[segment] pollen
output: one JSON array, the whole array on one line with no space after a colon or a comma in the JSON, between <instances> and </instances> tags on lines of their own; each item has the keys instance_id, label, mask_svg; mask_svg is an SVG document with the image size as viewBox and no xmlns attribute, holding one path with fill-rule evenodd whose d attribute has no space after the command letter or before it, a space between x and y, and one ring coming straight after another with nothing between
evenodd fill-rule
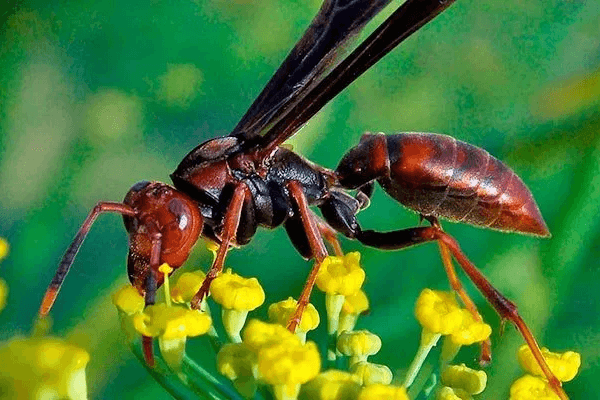
<instances>
[{"instance_id":1,"label":"pollen","mask_svg":"<svg viewBox=\"0 0 600 400\"><path fill-rule=\"evenodd\" d=\"M360 315L369 309L369 301L365 292L361 289L353 295L345 297L339 317L339 325L338 329L340 332L353 330Z\"/></svg>"},{"instance_id":2,"label":"pollen","mask_svg":"<svg viewBox=\"0 0 600 400\"><path fill-rule=\"evenodd\" d=\"M262 347L272 343L283 342L288 342L292 344L300 344L300 339L280 324L271 324L263 322L259 320L253 319L246 326L242 334L243 339L243 343L250 347L252 350L257 351Z\"/></svg>"},{"instance_id":3,"label":"pollen","mask_svg":"<svg viewBox=\"0 0 600 400\"><path fill-rule=\"evenodd\" d=\"M551 352L546 348L542 348L541 351L550 369L553 373L560 381L565 382L572 380L576 376L581 365L581 357L579 353L568 351L564 353L555 353ZM518 351L518 359L521 366L528 372L534 375L541 376L545 376L534 357L530 349L527 345L522 345Z\"/></svg>"},{"instance_id":4,"label":"pollen","mask_svg":"<svg viewBox=\"0 0 600 400\"><path fill-rule=\"evenodd\" d=\"M4 259L8 254L9 252L9 248L10 248L8 243L5 238L0 237L0 261Z\"/></svg>"}]
</instances>

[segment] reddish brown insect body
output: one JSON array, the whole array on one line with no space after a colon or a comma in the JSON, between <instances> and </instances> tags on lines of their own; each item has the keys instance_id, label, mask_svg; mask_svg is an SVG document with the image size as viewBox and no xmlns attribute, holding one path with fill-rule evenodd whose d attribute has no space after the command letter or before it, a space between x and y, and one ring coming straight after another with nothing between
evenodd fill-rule
<instances>
[{"instance_id":1,"label":"reddish brown insect body","mask_svg":"<svg viewBox=\"0 0 600 400\"><path fill-rule=\"evenodd\" d=\"M506 231L548 236L549 232L529 190L511 170L484 150L443 135L410 133L387 136L381 134L364 136L359 144L344 157L335 172L316 166L293 152L280 146L328 102L397 45L452 4L454 0L407 0L378 28L344 60L340 50L391 0L326 0L315 19L230 135L206 141L189 153L171 175L175 187L157 182L142 182L133 186L122 203L101 202L93 209L66 252L42 301L40 316L47 315L84 239L97 216L104 212L121 213L130 236L128 268L130 281L145 297L146 305L153 304L156 291L164 280L158 266L166 262L176 269L185 261L199 236L214 240L220 246L206 278L190 304L195 309L208 293L212 281L222 269L229 247L249 243L259 226L273 228L283 225L292 243L303 257L316 260L287 327L295 329L309 300L319 266L328 254L323 239L327 240L337 253L341 252L336 232L367 245L382 249L399 249L432 241L440 243L444 265L452 286L475 318L481 320L475 305L462 287L450 258L450 254L502 317L511 321L521 333L556 393L563 399L567 398L558 381L548 367L532 334L511 302L495 289L462 252L456 241L440 228L438 217ZM431 225L384 232L362 229L356 215L368 205L376 181L388 194L429 221ZM152 365L152 339L144 336L143 344L147 362ZM482 362L490 359L490 347L488 341L482 345ZM324 221L317 216L311 206L319 207Z\"/></svg>"},{"instance_id":2,"label":"reddish brown insect body","mask_svg":"<svg viewBox=\"0 0 600 400\"><path fill-rule=\"evenodd\" d=\"M361 142L344 157L337 170L341 185L354 188L364 185L368 180L376 179L389 195L404 205L426 217L439 217L459 222L511 232L527 233L542 236L549 236L549 232L530 191L518 176L504 164L492 156L487 151L445 135L421 133L406 133L398 135L367 134L362 137Z\"/></svg>"}]
</instances>

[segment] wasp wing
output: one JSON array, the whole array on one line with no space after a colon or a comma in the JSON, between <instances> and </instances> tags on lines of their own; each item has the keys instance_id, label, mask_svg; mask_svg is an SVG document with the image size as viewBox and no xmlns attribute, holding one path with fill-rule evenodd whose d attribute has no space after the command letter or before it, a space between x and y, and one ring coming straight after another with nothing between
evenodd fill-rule
<instances>
[{"instance_id":1,"label":"wasp wing","mask_svg":"<svg viewBox=\"0 0 600 400\"><path fill-rule=\"evenodd\" d=\"M383 8L388 4L391 0L326 0L306 31L235 128L230 135L243 139L249 139L258 136L278 119L319 82L325 73L338 61L341 51L354 36Z\"/></svg>"},{"instance_id":2,"label":"wasp wing","mask_svg":"<svg viewBox=\"0 0 600 400\"><path fill-rule=\"evenodd\" d=\"M333 70L317 83L309 88L292 106L279 111L283 111L283 115L278 115L276 122L267 129L261 139L260 145L264 150L264 154L269 154L274 148L291 136L329 101L405 39L451 5L456 0L409 0L404 3L379 27L346 58L337 65Z\"/></svg>"}]
</instances>

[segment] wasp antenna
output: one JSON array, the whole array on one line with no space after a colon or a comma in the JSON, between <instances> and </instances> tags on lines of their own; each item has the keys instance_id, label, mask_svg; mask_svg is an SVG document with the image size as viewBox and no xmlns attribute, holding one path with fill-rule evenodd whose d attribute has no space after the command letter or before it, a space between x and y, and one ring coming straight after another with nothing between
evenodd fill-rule
<instances>
[{"instance_id":1,"label":"wasp antenna","mask_svg":"<svg viewBox=\"0 0 600 400\"><path fill-rule=\"evenodd\" d=\"M55 301L64 280L78 252L80 247L88 233L92 225L99 214L107 212L115 212L123 215L134 216L135 212L131 206L122 203L106 202L99 202L93 209L88 216L77 233L71 244L65 253L50 284L49 285L43 298L39 311L39 317L43 318L47 316Z\"/></svg>"}]
</instances>

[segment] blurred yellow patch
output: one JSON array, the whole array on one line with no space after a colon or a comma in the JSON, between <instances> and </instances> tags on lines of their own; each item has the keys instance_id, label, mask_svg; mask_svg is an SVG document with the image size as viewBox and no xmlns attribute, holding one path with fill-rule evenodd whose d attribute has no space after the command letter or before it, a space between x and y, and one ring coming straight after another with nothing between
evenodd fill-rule
<instances>
[{"instance_id":1,"label":"blurred yellow patch","mask_svg":"<svg viewBox=\"0 0 600 400\"><path fill-rule=\"evenodd\" d=\"M401 387L391 386L393 385L374 384L366 387L362 390L357 400L378 400L382 399L393 400L409 400L407 393L405 388Z\"/></svg>"},{"instance_id":2,"label":"blurred yellow patch","mask_svg":"<svg viewBox=\"0 0 600 400\"><path fill-rule=\"evenodd\" d=\"M361 389L358 377L345 371L335 370L328 370L323 372L302 387L299 397L302 400L333 400L356 399Z\"/></svg>"},{"instance_id":3,"label":"blurred yellow patch","mask_svg":"<svg viewBox=\"0 0 600 400\"><path fill-rule=\"evenodd\" d=\"M120 289L112 295L112 299L113 303L117 308L120 311L128 315L132 315L142 311L145 304L144 299L134 287L129 284L127 284Z\"/></svg>"},{"instance_id":4,"label":"blurred yellow patch","mask_svg":"<svg viewBox=\"0 0 600 400\"><path fill-rule=\"evenodd\" d=\"M94 141L111 140L122 140L126 137L136 137L140 135L143 129L144 119L142 102L138 97L130 95L122 91L115 89L104 89L94 94L87 100L84 125L90 139Z\"/></svg>"},{"instance_id":5,"label":"blurred yellow patch","mask_svg":"<svg viewBox=\"0 0 600 400\"><path fill-rule=\"evenodd\" d=\"M196 98L201 93L200 89L203 81L203 74L197 67L192 64L169 64L166 71L158 80L158 86L156 92L156 96L159 101L170 107L182 109L187 109Z\"/></svg>"},{"instance_id":6,"label":"blurred yellow patch","mask_svg":"<svg viewBox=\"0 0 600 400\"><path fill-rule=\"evenodd\" d=\"M57 338L42 337L44 338L16 338L3 345L0 350L0 394L3 399L59 399L82 400L87 399L87 391L85 375L85 368L89 360L89 355L85 350L68 344Z\"/></svg>"},{"instance_id":7,"label":"blurred yellow patch","mask_svg":"<svg viewBox=\"0 0 600 400\"><path fill-rule=\"evenodd\" d=\"M0 237L0 261L4 259L8 254L9 250L9 245L7 241L4 238Z\"/></svg>"},{"instance_id":8,"label":"blurred yellow patch","mask_svg":"<svg viewBox=\"0 0 600 400\"><path fill-rule=\"evenodd\" d=\"M8 287L5 281L1 279L0 280L0 310L1 312L4 308L6 304L6 300L8 295Z\"/></svg>"}]
</instances>

